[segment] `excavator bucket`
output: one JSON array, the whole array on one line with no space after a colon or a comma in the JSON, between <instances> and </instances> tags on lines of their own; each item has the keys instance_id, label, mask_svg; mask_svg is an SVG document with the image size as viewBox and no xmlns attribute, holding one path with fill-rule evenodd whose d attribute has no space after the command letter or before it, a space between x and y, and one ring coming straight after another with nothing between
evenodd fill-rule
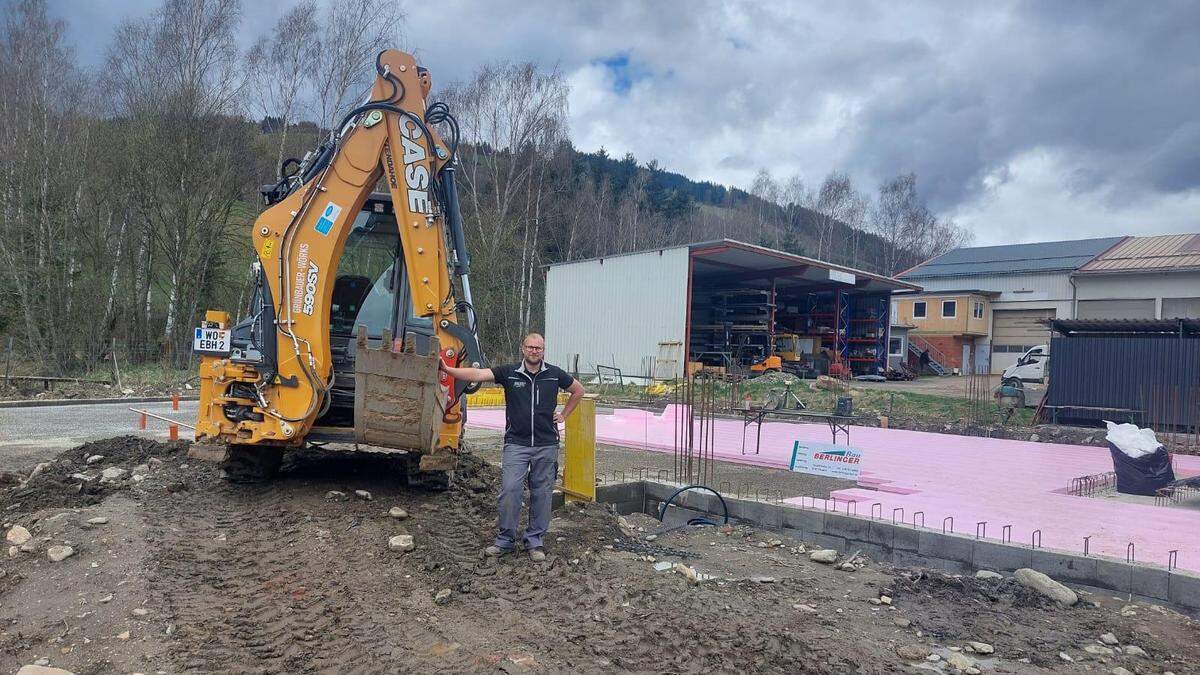
<instances>
[{"instance_id":1,"label":"excavator bucket","mask_svg":"<svg viewBox=\"0 0 1200 675\"><path fill-rule=\"evenodd\" d=\"M415 339L407 339L405 351L398 351L390 333L385 333L380 348L369 348L364 330L357 334L357 351L355 359L355 440L362 444L410 450L423 455L433 452L442 418L439 402L442 395L437 362L440 349L437 338L430 339L429 354L414 354Z\"/></svg>"}]
</instances>

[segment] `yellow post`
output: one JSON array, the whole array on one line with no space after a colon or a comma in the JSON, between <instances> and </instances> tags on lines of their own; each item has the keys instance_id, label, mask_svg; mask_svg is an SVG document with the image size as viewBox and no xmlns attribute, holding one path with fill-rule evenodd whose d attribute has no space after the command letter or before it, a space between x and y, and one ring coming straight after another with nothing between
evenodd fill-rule
<instances>
[{"instance_id":1,"label":"yellow post","mask_svg":"<svg viewBox=\"0 0 1200 675\"><path fill-rule=\"evenodd\" d=\"M595 483L595 419L596 409L594 396L588 394L581 401L570 417L566 420L563 475L561 488L566 500L595 501L596 492Z\"/></svg>"}]
</instances>

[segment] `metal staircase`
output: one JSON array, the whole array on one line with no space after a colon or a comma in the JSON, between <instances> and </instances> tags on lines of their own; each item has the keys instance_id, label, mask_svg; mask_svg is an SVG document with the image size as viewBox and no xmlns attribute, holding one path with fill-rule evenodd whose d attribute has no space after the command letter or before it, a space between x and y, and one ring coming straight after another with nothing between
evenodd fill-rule
<instances>
[{"instance_id":1,"label":"metal staircase","mask_svg":"<svg viewBox=\"0 0 1200 675\"><path fill-rule=\"evenodd\" d=\"M919 360L920 356L923 351L928 350L930 360L928 364L929 368L936 374L940 376L948 375L951 371L943 365L946 361L945 356L932 345L918 336L909 334L908 346L909 352Z\"/></svg>"}]
</instances>

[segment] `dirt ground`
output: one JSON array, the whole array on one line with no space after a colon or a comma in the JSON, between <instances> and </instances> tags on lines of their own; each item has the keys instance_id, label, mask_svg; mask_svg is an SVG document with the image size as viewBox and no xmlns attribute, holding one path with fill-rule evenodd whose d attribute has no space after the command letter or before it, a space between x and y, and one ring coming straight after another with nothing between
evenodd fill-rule
<instances>
[{"instance_id":1,"label":"dirt ground","mask_svg":"<svg viewBox=\"0 0 1200 675\"><path fill-rule=\"evenodd\" d=\"M860 559L851 572L810 561L804 543L748 527L660 530L658 522L638 514L621 519L602 505L567 506L556 513L544 564L515 553L497 561L479 555L494 534L496 468L479 459L469 460L447 493L417 492L401 487L386 459L308 453L295 458L275 483L248 486L225 483L214 466L186 459L183 447L124 436L68 451L36 472L1 476L0 511L6 524L27 527L33 539L0 562L0 671L40 661L78 673L274 672L809 672L818 673L953 672L950 662L967 672L1126 672L1200 672L1199 624L1165 608L1089 593L1074 607L1062 608L1007 579L981 580L897 568ZM416 548L410 553L390 551L388 538L412 534ZM74 555L52 563L47 548L73 546ZM104 484L91 478L116 467L129 472ZM967 653L968 641L987 643L993 654ZM388 516L397 505L408 511L405 520ZM678 570L655 571L661 562L680 563ZM1110 632L1119 645L1099 643Z\"/></svg>"}]
</instances>

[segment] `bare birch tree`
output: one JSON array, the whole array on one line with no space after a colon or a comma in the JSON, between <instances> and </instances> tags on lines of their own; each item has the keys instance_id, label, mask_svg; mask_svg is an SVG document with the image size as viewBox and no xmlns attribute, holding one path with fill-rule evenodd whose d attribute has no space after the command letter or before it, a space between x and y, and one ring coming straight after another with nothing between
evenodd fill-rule
<instances>
[{"instance_id":1,"label":"bare birch tree","mask_svg":"<svg viewBox=\"0 0 1200 675\"><path fill-rule=\"evenodd\" d=\"M375 60L380 51L398 46L400 28L405 17L396 0L339 0L329 3L321 30L320 46L314 49L317 65L312 71L312 83L316 98L315 110L318 125L330 129L355 102L354 97L363 95L375 78Z\"/></svg>"},{"instance_id":2,"label":"bare birch tree","mask_svg":"<svg viewBox=\"0 0 1200 675\"><path fill-rule=\"evenodd\" d=\"M301 113L303 88L312 77L319 59L317 9L314 0L306 0L290 10L277 21L270 34L260 37L247 54L247 66L250 76L252 98L264 116L278 121L280 134L275 164L277 173L282 164L287 144L289 128Z\"/></svg>"}]
</instances>

